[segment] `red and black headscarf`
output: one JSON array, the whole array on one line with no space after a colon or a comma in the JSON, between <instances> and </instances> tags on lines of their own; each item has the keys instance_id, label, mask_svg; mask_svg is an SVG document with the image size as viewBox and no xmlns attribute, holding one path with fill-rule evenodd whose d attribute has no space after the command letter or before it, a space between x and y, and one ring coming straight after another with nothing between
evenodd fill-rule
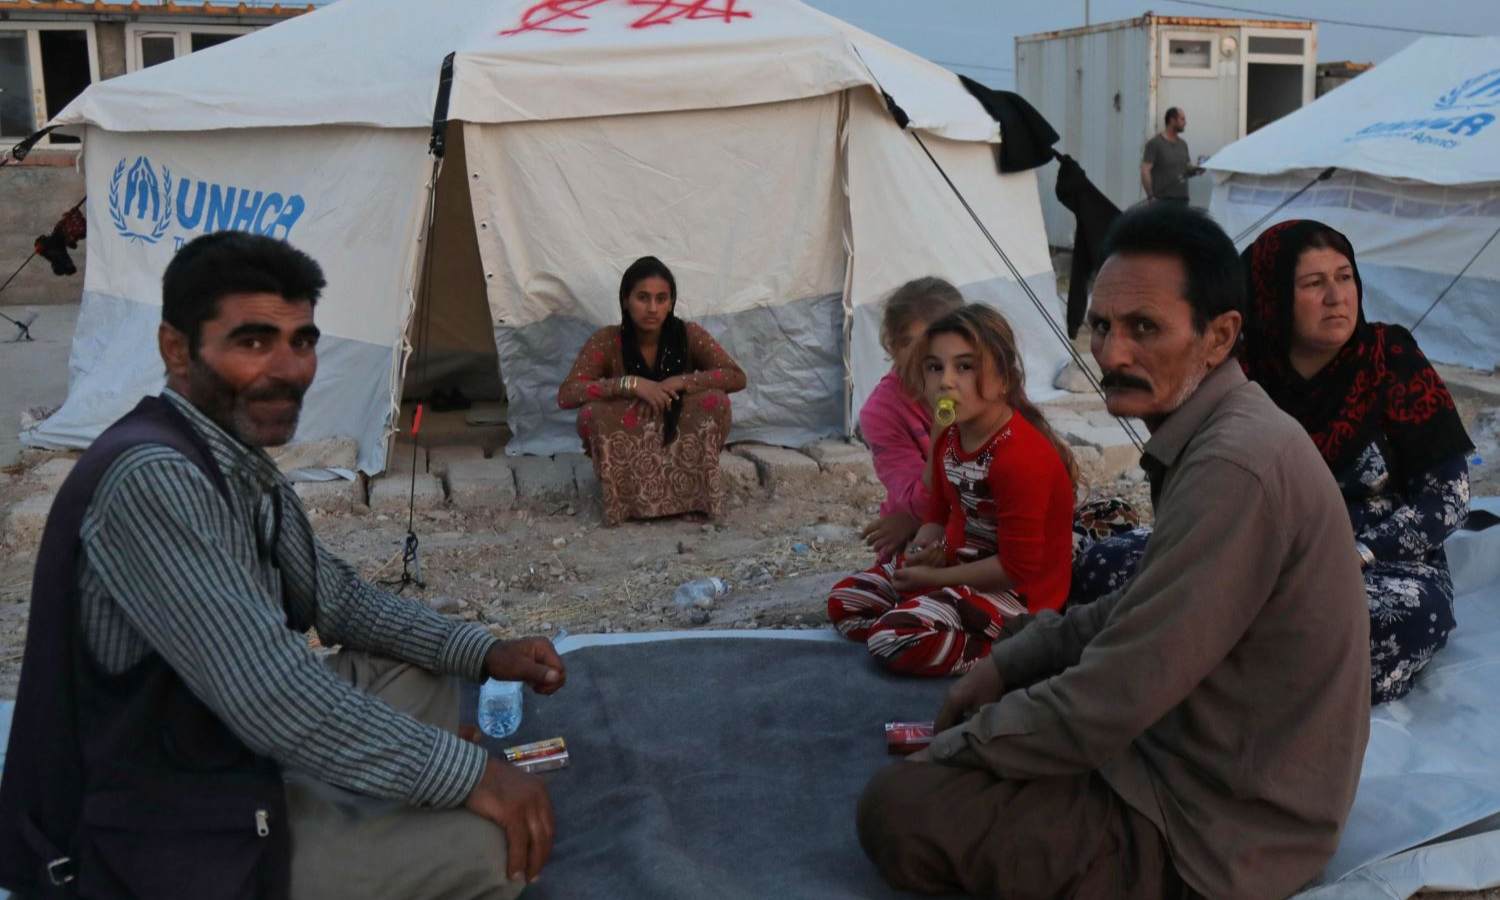
<instances>
[{"instance_id":1,"label":"red and black headscarf","mask_svg":"<svg viewBox=\"0 0 1500 900\"><path fill-rule=\"evenodd\" d=\"M1363 306L1363 290L1352 246L1343 234L1314 220L1290 220L1267 229L1242 255L1249 281L1250 306L1241 361L1248 377L1262 386L1274 402L1303 425L1334 473L1342 472L1373 442L1383 438L1398 477L1409 477L1456 456L1466 455L1473 447L1443 380L1428 362L1410 332L1398 325L1366 322ZM1293 327L1294 275L1301 253L1310 247L1328 247L1346 256L1353 271L1359 302L1355 332L1330 362L1308 380L1301 377L1289 363Z\"/></svg>"}]
</instances>

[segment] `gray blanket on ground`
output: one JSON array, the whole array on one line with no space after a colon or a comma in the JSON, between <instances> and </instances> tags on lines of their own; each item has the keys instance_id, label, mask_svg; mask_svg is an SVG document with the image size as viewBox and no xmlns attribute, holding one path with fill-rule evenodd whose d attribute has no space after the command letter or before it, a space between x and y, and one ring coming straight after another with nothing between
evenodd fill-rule
<instances>
[{"instance_id":1,"label":"gray blanket on ground","mask_svg":"<svg viewBox=\"0 0 1500 900\"><path fill-rule=\"evenodd\" d=\"M556 811L557 837L551 861L526 898L845 898L907 897L886 887L858 847L854 814L860 791L874 772L895 758L887 756L882 725L892 719L933 719L949 681L898 679L879 672L857 644L751 639L679 639L619 646L583 647L567 654L568 680L565 690L547 699L527 692L522 729L505 744L563 736L571 753L570 767L544 774Z\"/></svg>"}]
</instances>

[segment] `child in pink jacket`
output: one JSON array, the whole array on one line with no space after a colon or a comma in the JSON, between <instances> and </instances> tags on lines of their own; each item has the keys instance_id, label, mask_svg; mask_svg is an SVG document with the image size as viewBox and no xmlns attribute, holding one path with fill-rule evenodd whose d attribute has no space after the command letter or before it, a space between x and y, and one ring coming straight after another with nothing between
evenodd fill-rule
<instances>
[{"instance_id":1,"label":"child in pink jacket","mask_svg":"<svg viewBox=\"0 0 1500 900\"><path fill-rule=\"evenodd\" d=\"M862 438L871 447L876 474L886 489L887 495L879 510L879 517L864 528L862 535L882 563L900 552L919 528L927 509L929 494L923 482L933 427L931 411L915 399L899 378L906 354L932 322L963 305L963 297L953 285L938 277L926 277L910 281L895 290L885 302L881 330L882 343L893 362L893 368L881 379L860 410L859 421Z\"/></svg>"}]
</instances>

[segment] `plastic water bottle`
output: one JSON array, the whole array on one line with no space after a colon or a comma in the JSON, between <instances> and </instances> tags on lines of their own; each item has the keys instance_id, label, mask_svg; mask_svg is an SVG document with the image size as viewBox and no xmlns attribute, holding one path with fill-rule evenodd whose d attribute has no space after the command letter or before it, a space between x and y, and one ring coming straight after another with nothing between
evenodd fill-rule
<instances>
[{"instance_id":1,"label":"plastic water bottle","mask_svg":"<svg viewBox=\"0 0 1500 900\"><path fill-rule=\"evenodd\" d=\"M521 682L489 679L480 689L477 718L480 729L491 738L502 739L514 733L521 725L523 697Z\"/></svg>"},{"instance_id":2,"label":"plastic water bottle","mask_svg":"<svg viewBox=\"0 0 1500 900\"><path fill-rule=\"evenodd\" d=\"M680 608L696 607L709 608L716 598L727 593L730 586L720 577L709 577L687 582L679 586L674 595L674 603Z\"/></svg>"}]
</instances>

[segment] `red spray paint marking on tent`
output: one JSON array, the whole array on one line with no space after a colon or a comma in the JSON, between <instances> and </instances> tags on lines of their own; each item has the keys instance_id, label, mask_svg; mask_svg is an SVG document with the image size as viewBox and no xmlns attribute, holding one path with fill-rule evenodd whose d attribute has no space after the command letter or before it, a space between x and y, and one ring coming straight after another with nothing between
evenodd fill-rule
<instances>
[{"instance_id":1,"label":"red spray paint marking on tent","mask_svg":"<svg viewBox=\"0 0 1500 900\"><path fill-rule=\"evenodd\" d=\"M737 19L750 18L752 14L749 10L737 8L738 0L622 0L627 6L648 8L644 14L629 23L631 29L640 29L657 25L667 25L680 20L718 20L728 24ZM517 26L500 32L501 36L537 31L565 34L585 32L593 18L585 13L612 0L544 0L530 7L523 13Z\"/></svg>"}]
</instances>

